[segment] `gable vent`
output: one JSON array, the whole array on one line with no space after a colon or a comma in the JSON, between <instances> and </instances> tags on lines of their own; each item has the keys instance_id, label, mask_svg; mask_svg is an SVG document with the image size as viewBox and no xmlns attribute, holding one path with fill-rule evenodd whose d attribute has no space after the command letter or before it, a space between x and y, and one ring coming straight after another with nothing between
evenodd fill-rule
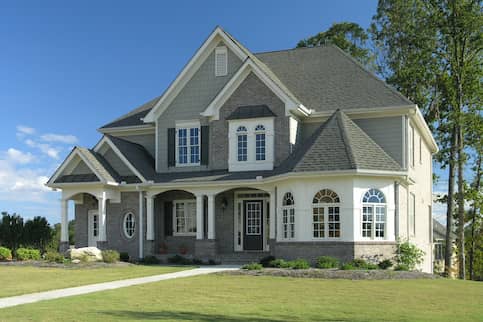
<instances>
[{"instance_id":1,"label":"gable vent","mask_svg":"<svg viewBox=\"0 0 483 322\"><path fill-rule=\"evenodd\" d=\"M228 72L228 68L227 63L228 65L227 48L225 47L217 47L215 50L215 76L226 76Z\"/></svg>"}]
</instances>

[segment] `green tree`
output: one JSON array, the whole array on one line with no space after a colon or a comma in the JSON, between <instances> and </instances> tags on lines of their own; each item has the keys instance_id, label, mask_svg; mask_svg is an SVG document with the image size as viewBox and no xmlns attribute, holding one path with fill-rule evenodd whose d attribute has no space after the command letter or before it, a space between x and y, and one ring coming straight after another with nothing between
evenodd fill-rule
<instances>
[{"instance_id":1,"label":"green tree","mask_svg":"<svg viewBox=\"0 0 483 322\"><path fill-rule=\"evenodd\" d=\"M38 249L43 253L46 249L52 238L51 228L46 218L44 217L37 216L32 219L25 222L22 235L23 235L22 241L25 246L29 246Z\"/></svg>"},{"instance_id":2,"label":"green tree","mask_svg":"<svg viewBox=\"0 0 483 322\"><path fill-rule=\"evenodd\" d=\"M15 213L11 215L6 212L2 212L2 219L0 223L0 232L1 244L11 249L13 253L16 253L17 248L21 245L22 239L23 225L23 218Z\"/></svg>"},{"instance_id":3,"label":"green tree","mask_svg":"<svg viewBox=\"0 0 483 322\"><path fill-rule=\"evenodd\" d=\"M52 227L51 231L51 235L52 237L50 242L48 246L48 249L57 251L59 250L59 246L61 233L61 226L59 222ZM69 244L75 244L75 220L71 220L68 224L69 240Z\"/></svg>"},{"instance_id":4,"label":"green tree","mask_svg":"<svg viewBox=\"0 0 483 322\"><path fill-rule=\"evenodd\" d=\"M374 57L368 43L369 38L366 31L356 23L350 22L343 22L339 23L334 23L328 30L319 33L306 39L300 40L296 47L315 47L329 43L334 44L349 54L367 67L373 70L373 59Z\"/></svg>"}]
</instances>

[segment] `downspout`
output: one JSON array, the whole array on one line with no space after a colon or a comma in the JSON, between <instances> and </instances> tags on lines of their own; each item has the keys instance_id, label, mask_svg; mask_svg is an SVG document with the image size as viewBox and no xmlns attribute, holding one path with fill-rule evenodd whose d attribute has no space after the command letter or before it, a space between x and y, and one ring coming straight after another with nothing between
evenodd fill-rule
<instances>
[{"instance_id":1,"label":"downspout","mask_svg":"<svg viewBox=\"0 0 483 322\"><path fill-rule=\"evenodd\" d=\"M144 191L140 190L140 186L136 186L136 188L139 192L139 259L143 259L144 257L144 233L143 235L144 229Z\"/></svg>"}]
</instances>

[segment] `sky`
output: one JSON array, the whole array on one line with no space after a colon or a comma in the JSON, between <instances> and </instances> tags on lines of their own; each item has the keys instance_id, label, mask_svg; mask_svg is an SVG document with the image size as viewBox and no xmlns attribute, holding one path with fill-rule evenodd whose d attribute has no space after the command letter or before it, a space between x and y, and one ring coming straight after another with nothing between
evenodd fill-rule
<instances>
[{"instance_id":1,"label":"sky","mask_svg":"<svg viewBox=\"0 0 483 322\"><path fill-rule=\"evenodd\" d=\"M306 1L129 1L45 1L0 1L0 211L20 214L24 217L45 216L52 224L60 221L60 193L49 190L43 185L75 145L92 148L101 137L97 129L112 120L162 93L216 26L220 25L253 52L293 48L299 40L325 30L333 23L347 21L359 23L364 28L368 27L378 2L370 0ZM434 205L435 212L440 218L444 211L443 205ZM435 187L435 191L444 191L444 181Z\"/></svg>"}]
</instances>

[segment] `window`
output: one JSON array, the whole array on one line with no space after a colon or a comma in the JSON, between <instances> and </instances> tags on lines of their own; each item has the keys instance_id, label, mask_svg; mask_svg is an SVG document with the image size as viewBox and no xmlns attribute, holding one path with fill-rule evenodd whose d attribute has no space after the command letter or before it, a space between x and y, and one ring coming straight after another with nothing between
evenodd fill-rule
<instances>
[{"instance_id":1,"label":"window","mask_svg":"<svg viewBox=\"0 0 483 322\"><path fill-rule=\"evenodd\" d=\"M173 227L174 235L196 235L196 201L186 200L188 201L173 201Z\"/></svg>"},{"instance_id":2,"label":"window","mask_svg":"<svg viewBox=\"0 0 483 322\"><path fill-rule=\"evenodd\" d=\"M247 130L245 126L239 126L237 130L237 160L240 161L247 161Z\"/></svg>"},{"instance_id":3,"label":"window","mask_svg":"<svg viewBox=\"0 0 483 322\"><path fill-rule=\"evenodd\" d=\"M415 156L414 147L414 129L411 125L409 128L409 143L408 141L409 147L409 158L411 167L414 167Z\"/></svg>"},{"instance_id":4,"label":"window","mask_svg":"<svg viewBox=\"0 0 483 322\"><path fill-rule=\"evenodd\" d=\"M282 207L282 213L283 239L291 239L295 238L295 218L294 199L292 193L288 192L283 196Z\"/></svg>"},{"instance_id":5,"label":"window","mask_svg":"<svg viewBox=\"0 0 483 322\"><path fill-rule=\"evenodd\" d=\"M415 195L412 193L410 193L409 196L409 228L411 236L414 236L415 234Z\"/></svg>"},{"instance_id":6,"label":"window","mask_svg":"<svg viewBox=\"0 0 483 322\"><path fill-rule=\"evenodd\" d=\"M247 202L246 205L247 209L246 216L246 235L261 235L262 213L262 208L261 210L262 205L261 202L256 201L258 202Z\"/></svg>"},{"instance_id":7,"label":"window","mask_svg":"<svg viewBox=\"0 0 483 322\"><path fill-rule=\"evenodd\" d=\"M362 237L374 239L375 238L385 238L386 208L386 200L384 194L380 190L376 189L370 189L363 195L362 220Z\"/></svg>"},{"instance_id":8,"label":"window","mask_svg":"<svg viewBox=\"0 0 483 322\"><path fill-rule=\"evenodd\" d=\"M131 238L134 236L136 227L136 223L134 214L130 212L129 212L125 214L123 222L123 229L124 233L127 238Z\"/></svg>"},{"instance_id":9,"label":"window","mask_svg":"<svg viewBox=\"0 0 483 322\"><path fill-rule=\"evenodd\" d=\"M265 133L265 127L262 125L257 125L255 129L256 143L256 160L258 161L265 160L265 144L266 140Z\"/></svg>"},{"instance_id":10,"label":"window","mask_svg":"<svg viewBox=\"0 0 483 322\"><path fill-rule=\"evenodd\" d=\"M340 215L340 206L339 208L340 199L337 193L329 189L323 189L316 193L313 199L312 209L313 221L313 238L338 238L341 236Z\"/></svg>"},{"instance_id":11,"label":"window","mask_svg":"<svg viewBox=\"0 0 483 322\"><path fill-rule=\"evenodd\" d=\"M225 47L219 47L215 49L215 76L226 76L228 73L228 59L227 48Z\"/></svg>"},{"instance_id":12,"label":"window","mask_svg":"<svg viewBox=\"0 0 483 322\"><path fill-rule=\"evenodd\" d=\"M98 235L98 215L93 215L92 218L92 233L94 237L97 237Z\"/></svg>"},{"instance_id":13,"label":"window","mask_svg":"<svg viewBox=\"0 0 483 322\"><path fill-rule=\"evenodd\" d=\"M178 165L198 165L200 161L200 131L199 127L192 127L188 128L177 128L177 161Z\"/></svg>"}]
</instances>

